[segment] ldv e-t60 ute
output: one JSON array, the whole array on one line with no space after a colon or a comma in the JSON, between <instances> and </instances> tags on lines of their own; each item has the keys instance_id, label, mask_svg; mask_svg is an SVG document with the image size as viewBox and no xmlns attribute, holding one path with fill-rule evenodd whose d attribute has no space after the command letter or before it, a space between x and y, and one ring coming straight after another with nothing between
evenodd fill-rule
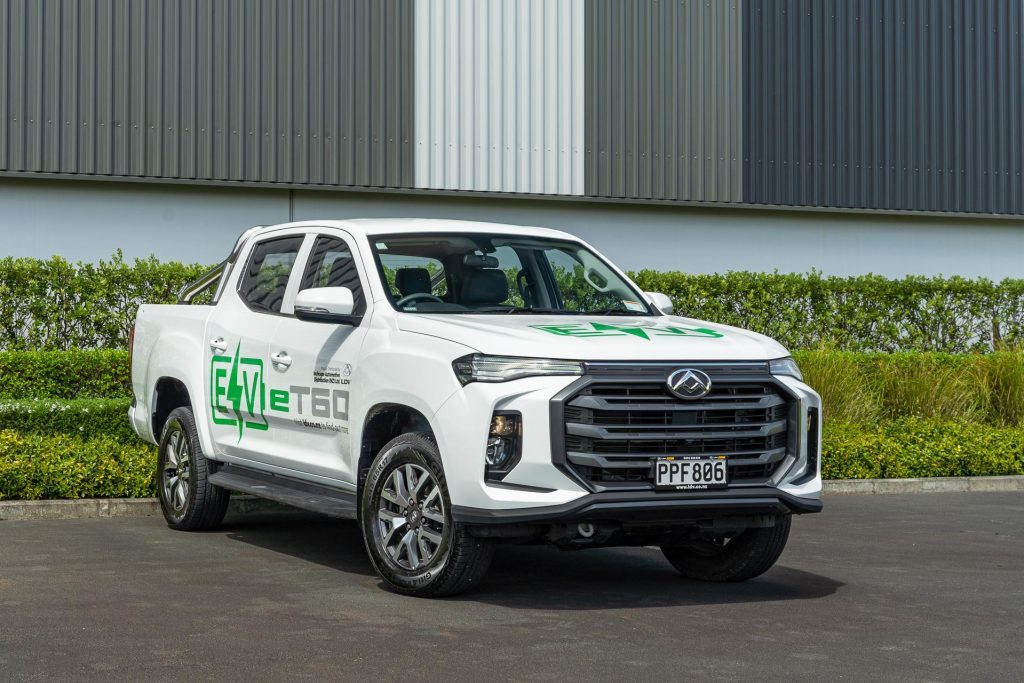
<instances>
[{"instance_id":1,"label":"ldv e-t60 ute","mask_svg":"<svg viewBox=\"0 0 1024 683\"><path fill-rule=\"evenodd\" d=\"M184 291L178 305L141 305L133 334L131 422L139 436L158 445L158 490L167 523L177 530L209 529L221 522L232 490L358 521L372 565L391 589L420 597L461 592L482 580L497 544L544 543L566 549L656 545L684 576L707 581L742 581L771 568L786 544L792 515L820 511L820 402L783 346L759 334L676 315L667 295L644 292L597 251L574 236L554 230L457 221L405 219L314 221L255 228L244 233L224 262Z\"/></svg>"}]
</instances>

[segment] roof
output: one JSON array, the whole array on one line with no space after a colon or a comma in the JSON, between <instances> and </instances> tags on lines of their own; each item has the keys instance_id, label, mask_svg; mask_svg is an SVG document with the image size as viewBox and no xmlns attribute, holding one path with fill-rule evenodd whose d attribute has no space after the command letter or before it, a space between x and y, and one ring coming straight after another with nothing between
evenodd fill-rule
<instances>
[{"instance_id":1,"label":"roof","mask_svg":"<svg viewBox=\"0 0 1024 683\"><path fill-rule=\"evenodd\" d=\"M463 233L478 232L569 239L578 239L569 233L547 228L512 225L508 224L450 219L400 218L358 218L339 220L310 220L258 227L246 232L255 235L280 229L300 227L332 227L345 230L354 235L361 236L385 234L443 232Z\"/></svg>"}]
</instances>

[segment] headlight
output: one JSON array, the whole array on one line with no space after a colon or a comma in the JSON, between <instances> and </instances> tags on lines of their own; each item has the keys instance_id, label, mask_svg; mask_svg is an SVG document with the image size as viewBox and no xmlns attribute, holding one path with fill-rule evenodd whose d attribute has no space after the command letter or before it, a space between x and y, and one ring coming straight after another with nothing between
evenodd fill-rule
<instances>
[{"instance_id":1,"label":"headlight","mask_svg":"<svg viewBox=\"0 0 1024 683\"><path fill-rule=\"evenodd\" d=\"M798 366L792 357L786 357L781 359L771 360L769 364L771 374L779 376L791 376L803 382L803 376Z\"/></svg>"},{"instance_id":2,"label":"headlight","mask_svg":"<svg viewBox=\"0 0 1024 683\"><path fill-rule=\"evenodd\" d=\"M503 382L531 376L558 375L583 375L583 365L576 361L492 356L473 354L458 359L453 362L453 369L461 384L465 385L471 382Z\"/></svg>"}]
</instances>

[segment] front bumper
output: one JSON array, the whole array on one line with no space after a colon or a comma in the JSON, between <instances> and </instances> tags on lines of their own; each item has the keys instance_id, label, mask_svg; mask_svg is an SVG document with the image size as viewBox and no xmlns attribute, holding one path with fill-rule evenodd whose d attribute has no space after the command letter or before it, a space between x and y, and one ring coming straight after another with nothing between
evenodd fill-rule
<instances>
[{"instance_id":1,"label":"front bumper","mask_svg":"<svg viewBox=\"0 0 1024 683\"><path fill-rule=\"evenodd\" d=\"M811 513L820 512L823 506L820 499L797 497L771 487L757 488L741 488L702 492L687 492L682 494L655 492L606 492L586 495L564 504L551 506L515 509L489 509L453 506L453 517L459 523L480 525L529 524L549 524L599 521L669 523L712 518Z\"/></svg>"},{"instance_id":2,"label":"front bumper","mask_svg":"<svg viewBox=\"0 0 1024 683\"><path fill-rule=\"evenodd\" d=\"M669 493L651 490L595 491L561 464L560 446L552 436L562 433L561 417L552 416L553 401L579 377L528 377L507 383L473 383L452 395L433 417L453 507L457 520L471 524L505 524L594 519L618 520L644 518L651 520L769 515L816 512L821 509L820 459L810 473L803 472L808 447L804 435L820 444L820 421L811 426L804 419L808 408L820 409L820 398L806 385L790 377L775 378L797 397L799 409L794 421L798 435L797 450L786 458L770 481L739 485L722 491ZM515 410L523 416L522 461L499 483L485 481L483 459L491 416L495 410Z\"/></svg>"}]
</instances>

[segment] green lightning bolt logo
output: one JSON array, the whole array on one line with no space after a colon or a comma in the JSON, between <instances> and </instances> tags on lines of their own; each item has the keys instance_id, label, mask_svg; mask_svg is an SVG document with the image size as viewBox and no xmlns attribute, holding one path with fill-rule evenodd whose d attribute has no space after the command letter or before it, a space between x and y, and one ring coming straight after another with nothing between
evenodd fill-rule
<instances>
[{"instance_id":1,"label":"green lightning bolt logo","mask_svg":"<svg viewBox=\"0 0 1024 683\"><path fill-rule=\"evenodd\" d=\"M240 442L246 428L261 430L267 430L269 426L264 414L266 391L263 375L263 361L257 358L241 357L239 342L233 357L216 355L211 358L210 376L211 386L210 390L212 419L215 424L235 426L238 431L238 439Z\"/></svg>"}]
</instances>

